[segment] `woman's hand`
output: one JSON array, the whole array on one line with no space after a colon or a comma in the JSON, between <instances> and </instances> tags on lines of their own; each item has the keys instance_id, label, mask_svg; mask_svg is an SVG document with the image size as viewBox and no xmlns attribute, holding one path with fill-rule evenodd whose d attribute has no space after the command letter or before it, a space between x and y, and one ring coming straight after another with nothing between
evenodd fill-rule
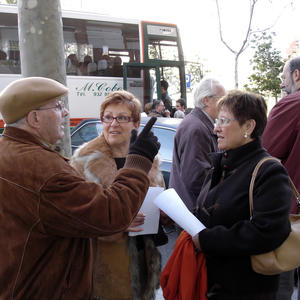
<instances>
[{"instance_id":1,"label":"woman's hand","mask_svg":"<svg viewBox=\"0 0 300 300\"><path fill-rule=\"evenodd\" d=\"M192 237L193 245L194 243L195 252L198 253L201 251L201 248L198 234L196 234L196 235Z\"/></svg>"},{"instance_id":2,"label":"woman's hand","mask_svg":"<svg viewBox=\"0 0 300 300\"><path fill-rule=\"evenodd\" d=\"M139 212L127 229L126 228L125 232L139 232L143 231L143 228L135 228L142 225L143 225L145 220L145 214Z\"/></svg>"}]
</instances>

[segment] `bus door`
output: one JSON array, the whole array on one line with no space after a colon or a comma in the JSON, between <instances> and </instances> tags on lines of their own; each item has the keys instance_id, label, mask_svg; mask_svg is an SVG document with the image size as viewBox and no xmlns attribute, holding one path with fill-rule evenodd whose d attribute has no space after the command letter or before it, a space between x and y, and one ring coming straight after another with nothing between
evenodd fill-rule
<instances>
[{"instance_id":1,"label":"bus door","mask_svg":"<svg viewBox=\"0 0 300 300\"><path fill-rule=\"evenodd\" d=\"M127 63L124 69L123 88L134 93L134 84L130 83L131 87L126 83L128 75L135 71L142 79L139 83L143 89L142 101L144 105L154 99L163 99L164 97L161 87L161 81L166 81L168 86L167 92L171 100L172 106L175 107L175 102L180 98L186 99L186 84L183 52L178 29L176 25L152 22L143 22L141 24L142 44L141 63Z\"/></svg>"},{"instance_id":2,"label":"bus door","mask_svg":"<svg viewBox=\"0 0 300 300\"><path fill-rule=\"evenodd\" d=\"M141 63L123 63L123 88L137 96L141 101L143 106L147 103L152 102L156 99L159 99L160 97L157 92L161 92L157 85L160 81L160 70L158 66L151 63L147 64ZM139 74L137 77L143 79L136 81L128 81L128 75L133 73Z\"/></svg>"}]
</instances>

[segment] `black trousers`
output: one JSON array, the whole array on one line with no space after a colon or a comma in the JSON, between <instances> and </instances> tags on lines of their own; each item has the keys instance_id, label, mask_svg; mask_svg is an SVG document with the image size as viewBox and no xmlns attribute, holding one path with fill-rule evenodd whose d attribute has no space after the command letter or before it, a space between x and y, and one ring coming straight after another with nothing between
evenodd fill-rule
<instances>
[{"instance_id":1,"label":"black trousers","mask_svg":"<svg viewBox=\"0 0 300 300\"><path fill-rule=\"evenodd\" d=\"M229 294L227 290L226 292L219 284L214 284L209 290L207 294L208 300L276 300L276 292L266 292L258 293L236 294Z\"/></svg>"},{"instance_id":2,"label":"black trousers","mask_svg":"<svg viewBox=\"0 0 300 300\"><path fill-rule=\"evenodd\" d=\"M212 295L207 298L210 300L276 300L276 292L271 292L273 293L261 293L257 294L239 295L234 295L224 294Z\"/></svg>"}]
</instances>

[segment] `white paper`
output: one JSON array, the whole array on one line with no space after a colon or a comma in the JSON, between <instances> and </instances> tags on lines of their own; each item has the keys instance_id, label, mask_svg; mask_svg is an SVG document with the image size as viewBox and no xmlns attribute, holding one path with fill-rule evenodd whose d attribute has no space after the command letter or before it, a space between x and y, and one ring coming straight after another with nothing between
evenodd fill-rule
<instances>
[{"instance_id":1,"label":"white paper","mask_svg":"<svg viewBox=\"0 0 300 300\"><path fill-rule=\"evenodd\" d=\"M159 221L160 215L159 209L154 203L154 199L165 189L161 187L149 187L148 191L141 207L140 212L144 213L146 215L144 224L140 226L136 227L137 228L143 228L143 231L139 232L129 232L128 236L132 236L148 234L157 234L158 230Z\"/></svg>"},{"instance_id":2,"label":"white paper","mask_svg":"<svg viewBox=\"0 0 300 300\"><path fill-rule=\"evenodd\" d=\"M182 228L188 232L192 237L201 231L206 228L188 209L183 202L174 189L171 188L164 191L158 195L154 201L155 206L156 205L163 211L175 222Z\"/></svg>"}]
</instances>

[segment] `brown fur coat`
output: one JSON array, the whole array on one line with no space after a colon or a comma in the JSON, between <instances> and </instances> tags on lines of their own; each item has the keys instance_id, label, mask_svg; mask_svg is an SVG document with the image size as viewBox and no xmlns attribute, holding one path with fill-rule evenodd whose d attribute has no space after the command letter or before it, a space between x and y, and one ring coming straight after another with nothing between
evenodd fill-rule
<instances>
[{"instance_id":1,"label":"brown fur coat","mask_svg":"<svg viewBox=\"0 0 300 300\"><path fill-rule=\"evenodd\" d=\"M160 267L160 255L154 244L151 236L146 236L129 237L126 232L105 238L99 238L94 241L94 295L96 299L111 300L149 300L154 299L155 293L155 289L159 287ZM109 187L112 183L117 173L117 167L110 148L105 140L103 134L76 150L71 160L71 165L84 177L89 181L95 182L100 184L105 188ZM159 168L159 159L156 158L149 173L150 186L164 186L164 182L162 174Z\"/></svg>"}]
</instances>

